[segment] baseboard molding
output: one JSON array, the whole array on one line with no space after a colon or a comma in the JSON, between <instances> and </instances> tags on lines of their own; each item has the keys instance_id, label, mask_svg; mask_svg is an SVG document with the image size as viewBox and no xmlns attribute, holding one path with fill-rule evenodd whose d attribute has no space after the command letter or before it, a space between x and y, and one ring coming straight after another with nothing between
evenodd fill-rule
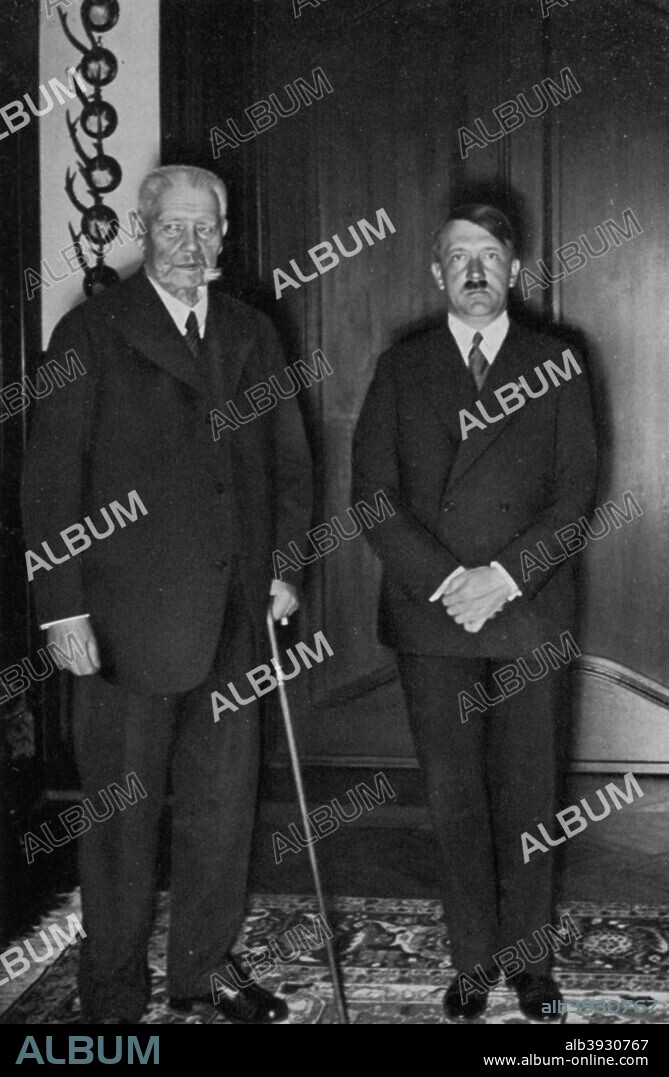
<instances>
[{"instance_id":1,"label":"baseboard molding","mask_svg":"<svg viewBox=\"0 0 669 1077\"><path fill-rule=\"evenodd\" d=\"M342 706L367 696L375 690L397 680L398 676L395 663L390 663L385 666L364 675L351 682L342 688L332 690L315 698L310 706L310 711L317 711L330 709L334 707Z\"/></svg>"},{"instance_id":2,"label":"baseboard molding","mask_svg":"<svg viewBox=\"0 0 669 1077\"><path fill-rule=\"evenodd\" d=\"M610 659L584 654L575 663L573 682L573 731L570 771L609 774L624 773L669 775L669 688ZM355 772L359 779L374 785L374 776L380 771L392 773L391 784L397 788L399 804L415 804L421 793L421 781L415 757L403 755L333 755L307 751L301 753L306 779L312 790L327 799L341 788L336 772ZM344 690L320 700L316 706L324 711L342 706L397 678L394 667L386 666ZM283 745L280 754L264 768L263 793L270 800L288 800L293 783ZM76 801L80 795L76 788L59 789L51 787L43 792L42 800Z\"/></svg>"},{"instance_id":3,"label":"baseboard molding","mask_svg":"<svg viewBox=\"0 0 669 1077\"><path fill-rule=\"evenodd\" d=\"M575 735L572 751L572 770L622 772L630 769L637 773L669 774L669 688L610 659L584 654L576 663L574 682L574 725Z\"/></svg>"},{"instance_id":4,"label":"baseboard molding","mask_svg":"<svg viewBox=\"0 0 669 1077\"><path fill-rule=\"evenodd\" d=\"M669 688L617 662L601 657L587 654L580 657L574 665L572 738L569 769L573 772L624 773L629 770L650 774L669 774ZM345 768L415 770L417 765L414 757L402 755L386 756L368 754L331 755L306 751L304 764L316 768L341 767ZM396 667L390 665L378 670L345 689L318 700L314 710L325 712L349 705L355 700L368 699L371 707L373 691L397 679Z\"/></svg>"}]
</instances>

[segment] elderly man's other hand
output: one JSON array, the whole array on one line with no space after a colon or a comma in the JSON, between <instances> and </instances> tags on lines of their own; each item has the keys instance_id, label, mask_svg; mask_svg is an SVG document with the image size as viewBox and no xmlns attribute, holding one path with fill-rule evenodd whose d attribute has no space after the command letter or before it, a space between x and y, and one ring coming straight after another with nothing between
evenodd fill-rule
<instances>
[{"instance_id":1,"label":"elderly man's other hand","mask_svg":"<svg viewBox=\"0 0 669 1077\"><path fill-rule=\"evenodd\" d=\"M63 651L70 654L74 651L67 639L68 635L74 635L80 646L85 652L85 656L78 655L69 665L70 671L77 676L85 676L97 673L100 668L100 662L98 648L94 632L89 617L85 616L78 616L53 624L47 628L47 644L55 644Z\"/></svg>"}]
</instances>

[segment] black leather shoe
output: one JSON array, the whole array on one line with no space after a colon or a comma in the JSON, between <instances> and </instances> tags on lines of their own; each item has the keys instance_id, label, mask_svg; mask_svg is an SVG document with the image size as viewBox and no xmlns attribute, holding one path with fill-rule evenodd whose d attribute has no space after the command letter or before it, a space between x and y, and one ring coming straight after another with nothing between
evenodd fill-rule
<instances>
[{"instance_id":1,"label":"black leather shoe","mask_svg":"<svg viewBox=\"0 0 669 1077\"><path fill-rule=\"evenodd\" d=\"M513 977L512 981L516 991L521 1012L531 1020L541 1022L549 1022L558 1019L559 1014L553 1012L553 1001L561 1002L562 998L559 988L549 975L537 976L522 972ZM546 1012L541 1008L550 1005L552 1012Z\"/></svg>"},{"instance_id":2,"label":"black leather shoe","mask_svg":"<svg viewBox=\"0 0 669 1077\"><path fill-rule=\"evenodd\" d=\"M488 1001L489 987L485 980L473 975L469 978L475 982L484 984L481 990L473 991L470 984L466 981L461 985L461 974L458 974L449 986L444 996L443 1004L446 1015L451 1020L461 1018L472 1020L479 1016L485 1011ZM499 971L496 967L494 970L486 970L487 979L494 985L499 979Z\"/></svg>"},{"instance_id":3,"label":"black leather shoe","mask_svg":"<svg viewBox=\"0 0 669 1077\"><path fill-rule=\"evenodd\" d=\"M252 1024L268 1024L285 1020L289 1012L287 1003L255 983L236 989L223 983L217 989L218 1000L215 1004L211 995L205 995L182 998L170 998L170 1005L173 1010L185 1013L190 1012L194 1003L207 1004L216 1008L229 1020L235 1023ZM227 964L234 966L239 975L240 982L244 982L248 977L234 958L229 956L226 960Z\"/></svg>"}]
</instances>

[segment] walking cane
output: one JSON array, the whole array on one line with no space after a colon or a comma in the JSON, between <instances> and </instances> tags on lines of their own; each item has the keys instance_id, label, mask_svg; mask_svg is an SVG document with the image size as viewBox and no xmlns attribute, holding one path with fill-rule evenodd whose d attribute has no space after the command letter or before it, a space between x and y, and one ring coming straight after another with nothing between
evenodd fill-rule
<instances>
[{"instance_id":1,"label":"walking cane","mask_svg":"<svg viewBox=\"0 0 669 1077\"><path fill-rule=\"evenodd\" d=\"M302 778L301 769L280 662L271 607L267 615L267 624L277 679L280 703L286 734L294 779L305 835L308 845L308 851L320 914L323 921L327 924L326 912L317 861L314 848L315 836L309 819ZM339 1024L349 1024L347 1015L341 979L335 956L331 938L325 938L325 945Z\"/></svg>"}]
</instances>

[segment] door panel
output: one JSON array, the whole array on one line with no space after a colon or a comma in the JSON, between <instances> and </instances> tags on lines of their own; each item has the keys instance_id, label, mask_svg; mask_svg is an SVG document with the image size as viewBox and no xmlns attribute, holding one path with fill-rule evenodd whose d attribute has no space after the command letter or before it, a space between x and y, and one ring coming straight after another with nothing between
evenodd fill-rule
<instances>
[{"instance_id":1,"label":"door panel","mask_svg":"<svg viewBox=\"0 0 669 1077\"><path fill-rule=\"evenodd\" d=\"M227 49L226 85L231 86L231 67L241 70L231 101L210 78L201 93L202 116L188 121L191 138L234 114L320 68L332 89L237 148L223 151L214 167L232 180L247 275L255 278L253 296L279 325L291 363L321 349L334 372L300 394L315 452L318 486L314 524L344 519L350 504L350 441L378 355L409 327L436 314L440 300L429 275L430 237L451 199L487 193L509 200L522 224L524 265L536 272L539 258L556 278L561 267L555 251L585 234L595 246L597 226L631 208L643 231L515 304L526 317L558 328L588 356L603 448L599 505L631 491L645 513L588 546L581 563L584 609L580 633L585 689L579 691L577 753L591 762L630 714L629 693L643 694L666 721L668 563L664 550L668 508L664 411L669 383L663 351L667 337L665 192L667 167L667 16L662 3L593 0L556 8L544 19L539 4L508 0L492 7L434 0L340 1L302 9L300 19L271 3L256 3L238 50ZM374 639L379 566L361 537L320 558L312 568L308 608L299 632L324 631L336 654L294 685L302 741L311 759L402 759L412 754L402 703L392 676L392 657ZM315 271L307 251L337 235L350 243L349 227L363 218L373 224L382 207L396 230L305 284L274 294L273 271L295 260L304 274ZM561 85L567 68L579 88L499 138L494 109L549 79ZM189 30L206 48L216 24L223 44L233 36L226 10L206 2L206 20L193 29L197 15L188 9ZM658 750L647 719L638 731L634 758L652 761ZM459 131L476 129L480 118L490 141L461 154ZM313 721L307 706L338 702L340 721ZM612 715L610 701L614 680L627 703ZM174 140L186 122L177 115L166 116ZM625 762L614 744L609 759ZM168 2L184 19L188 8ZM621 751L629 754L629 727Z\"/></svg>"}]
</instances>

